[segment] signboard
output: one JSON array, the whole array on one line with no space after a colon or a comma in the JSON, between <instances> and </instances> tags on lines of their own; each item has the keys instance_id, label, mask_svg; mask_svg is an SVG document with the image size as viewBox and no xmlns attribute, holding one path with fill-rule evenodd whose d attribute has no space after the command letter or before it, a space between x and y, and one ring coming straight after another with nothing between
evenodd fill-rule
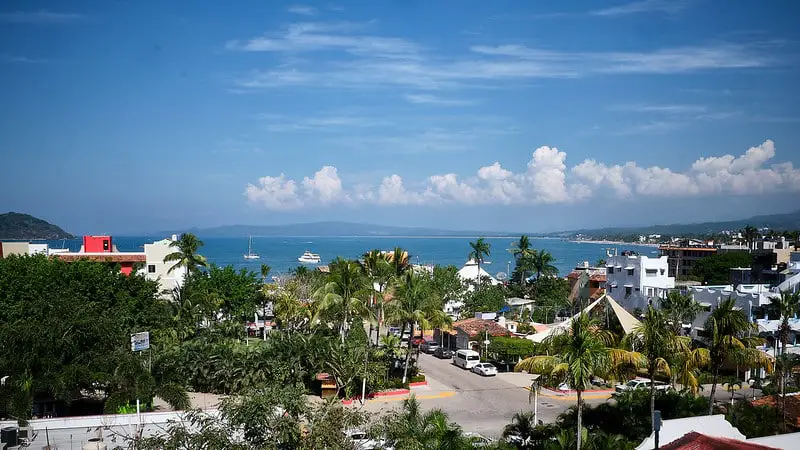
<instances>
[{"instance_id":1,"label":"signboard","mask_svg":"<svg viewBox=\"0 0 800 450\"><path fill-rule=\"evenodd\" d=\"M145 332L136 333L131 335L131 350L135 352L149 349L149 332L145 331Z\"/></svg>"},{"instance_id":2,"label":"signboard","mask_svg":"<svg viewBox=\"0 0 800 450\"><path fill-rule=\"evenodd\" d=\"M274 310L273 302L269 302L264 305L264 316L267 317L274 317L274 315L273 308Z\"/></svg>"}]
</instances>

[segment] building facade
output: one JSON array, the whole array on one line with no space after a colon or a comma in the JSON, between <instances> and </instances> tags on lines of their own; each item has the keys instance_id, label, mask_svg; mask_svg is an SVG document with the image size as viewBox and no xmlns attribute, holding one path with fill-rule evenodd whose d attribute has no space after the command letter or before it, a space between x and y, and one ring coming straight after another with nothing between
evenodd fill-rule
<instances>
[{"instance_id":1,"label":"building facade","mask_svg":"<svg viewBox=\"0 0 800 450\"><path fill-rule=\"evenodd\" d=\"M666 257L668 262L668 275L674 278L685 277L691 274L693 268L697 261L706 257L711 256L716 254L718 250L716 247L709 246L699 242L692 241L683 243L676 245L663 245L659 247L662 257ZM693 243L701 245L688 245Z\"/></svg>"},{"instance_id":2,"label":"building facade","mask_svg":"<svg viewBox=\"0 0 800 450\"><path fill-rule=\"evenodd\" d=\"M653 258L626 251L621 254L608 255L606 267L606 291L624 307L629 310L644 309L649 305L660 306L659 299L665 298L668 291L675 288L675 278L668 275L668 256Z\"/></svg>"}]
</instances>

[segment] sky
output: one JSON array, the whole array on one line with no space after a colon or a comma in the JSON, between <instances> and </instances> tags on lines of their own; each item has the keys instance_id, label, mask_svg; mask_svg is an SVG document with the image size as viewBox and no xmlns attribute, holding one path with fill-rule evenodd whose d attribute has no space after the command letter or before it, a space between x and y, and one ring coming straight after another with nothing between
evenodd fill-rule
<instances>
[{"instance_id":1,"label":"sky","mask_svg":"<svg viewBox=\"0 0 800 450\"><path fill-rule=\"evenodd\" d=\"M546 231L606 226L727 220L800 209L800 30L796 26L800 5L797 1L633 0L537 2L523 1L427 1L417 0L290 2L101 1L51 2L33 0L0 2L0 210L32 213L75 233L134 233L183 227L337 221L463 229Z\"/></svg>"}]
</instances>

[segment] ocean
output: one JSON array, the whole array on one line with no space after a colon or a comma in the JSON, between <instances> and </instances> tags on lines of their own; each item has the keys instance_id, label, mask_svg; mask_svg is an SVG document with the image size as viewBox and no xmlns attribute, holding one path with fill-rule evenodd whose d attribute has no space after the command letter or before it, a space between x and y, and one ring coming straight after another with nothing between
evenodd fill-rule
<instances>
[{"instance_id":1,"label":"ocean","mask_svg":"<svg viewBox=\"0 0 800 450\"><path fill-rule=\"evenodd\" d=\"M261 264L269 264L272 274L285 273L299 265L297 259L306 249L319 254L324 265L339 256L346 258L357 258L370 249L391 250L397 246L407 250L413 263L463 266L471 249L468 243L476 238L466 237L252 237L252 251L262 257L257 260L245 260L242 256L248 252L248 237L214 237L202 238L204 245L199 251L209 262L221 266L232 265L236 268L246 268L259 273ZM621 250L633 250L645 256L655 256L659 252L652 247L629 244L605 244L586 242L573 242L564 240L543 238L531 238L532 247L538 250L547 250L554 256L559 275L564 276L584 261L594 264L599 258L606 258L606 248L613 247ZM509 237L490 237L485 240L491 244L491 253L487 260L491 262L485 265L485 270L494 276L498 273L513 270L513 258L509 250L516 239ZM113 236L113 243L121 251L142 251L143 245L164 238L163 236ZM47 241L52 249L66 247L73 251L79 251L81 244L81 239Z\"/></svg>"}]
</instances>

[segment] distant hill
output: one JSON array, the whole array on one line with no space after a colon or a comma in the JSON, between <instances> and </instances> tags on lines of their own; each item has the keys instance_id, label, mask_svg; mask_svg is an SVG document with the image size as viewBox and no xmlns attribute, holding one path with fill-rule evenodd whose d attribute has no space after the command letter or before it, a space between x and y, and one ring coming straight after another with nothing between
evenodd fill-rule
<instances>
[{"instance_id":1,"label":"distant hill","mask_svg":"<svg viewBox=\"0 0 800 450\"><path fill-rule=\"evenodd\" d=\"M800 230L800 210L791 213L754 216L746 219L718 222L708 222L689 224L672 224L635 227L611 227L596 229L583 229L551 233L546 236L561 237L572 237L578 234L589 236L596 239L613 236L662 234L671 236L708 235L727 230L733 231L741 229L748 225L760 228L766 227L777 231L792 230Z\"/></svg>"},{"instance_id":2,"label":"distant hill","mask_svg":"<svg viewBox=\"0 0 800 450\"><path fill-rule=\"evenodd\" d=\"M512 236L512 233L489 232L483 231L457 231L427 228L389 226L343 222L316 222L285 225L270 225L266 226L254 225L233 225L208 228L194 228L186 230L180 230L191 232L199 236L210 237L270 236L408 236ZM170 234L176 231L173 230L159 234Z\"/></svg>"},{"instance_id":3,"label":"distant hill","mask_svg":"<svg viewBox=\"0 0 800 450\"><path fill-rule=\"evenodd\" d=\"M9 212L0 215L0 239L28 240L43 239L71 239L75 237L61 229L61 228L46 221L27 214Z\"/></svg>"}]
</instances>

